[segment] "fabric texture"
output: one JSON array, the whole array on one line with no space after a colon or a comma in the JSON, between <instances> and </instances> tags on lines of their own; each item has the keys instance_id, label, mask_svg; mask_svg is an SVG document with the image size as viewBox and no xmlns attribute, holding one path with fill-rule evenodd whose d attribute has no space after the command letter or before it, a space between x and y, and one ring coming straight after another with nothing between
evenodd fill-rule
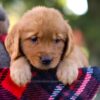
<instances>
[{"instance_id":1,"label":"fabric texture","mask_svg":"<svg viewBox=\"0 0 100 100\"><path fill-rule=\"evenodd\" d=\"M32 74L33 76L31 82L27 84L28 85L22 87L18 87L18 86L14 84L10 78L10 75L9 68L6 68L0 69L0 100L92 100L95 95L99 89L100 87L100 68L98 67L91 67L87 68L83 68L79 69L79 73L78 77L76 81L70 85L64 85L60 82L57 80L56 75L56 70L41 71L33 68L32 70Z\"/></svg>"},{"instance_id":2,"label":"fabric texture","mask_svg":"<svg viewBox=\"0 0 100 100\"><path fill-rule=\"evenodd\" d=\"M4 42L6 35L4 34L1 35L0 33L0 68L2 68L6 66L9 66L10 58L6 50L4 44Z\"/></svg>"}]
</instances>

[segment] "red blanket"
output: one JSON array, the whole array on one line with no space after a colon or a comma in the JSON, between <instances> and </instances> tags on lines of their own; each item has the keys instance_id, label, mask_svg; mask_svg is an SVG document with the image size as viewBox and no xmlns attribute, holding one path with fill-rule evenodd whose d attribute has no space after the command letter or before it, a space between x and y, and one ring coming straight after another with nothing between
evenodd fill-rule
<instances>
[{"instance_id":1,"label":"red blanket","mask_svg":"<svg viewBox=\"0 0 100 100\"><path fill-rule=\"evenodd\" d=\"M32 81L24 87L19 87L14 84L10 78L9 74L9 70L8 68L0 69L0 100L91 100L97 92L100 87L100 68L96 67L93 67L89 68L85 68L79 69L79 74L78 78L73 84L69 85L64 85L60 82L57 79L55 74L55 70L44 71L40 71L35 69L32 70L33 76Z\"/></svg>"}]
</instances>

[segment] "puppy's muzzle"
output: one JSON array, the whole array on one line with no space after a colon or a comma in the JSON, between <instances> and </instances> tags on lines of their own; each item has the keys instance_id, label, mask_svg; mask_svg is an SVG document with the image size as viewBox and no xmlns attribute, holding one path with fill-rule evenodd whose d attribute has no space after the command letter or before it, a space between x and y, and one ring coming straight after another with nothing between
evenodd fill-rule
<instances>
[{"instance_id":1,"label":"puppy's muzzle","mask_svg":"<svg viewBox=\"0 0 100 100\"><path fill-rule=\"evenodd\" d=\"M52 61L52 58L48 56L42 56L41 58L40 56L41 63L45 65L49 65Z\"/></svg>"}]
</instances>

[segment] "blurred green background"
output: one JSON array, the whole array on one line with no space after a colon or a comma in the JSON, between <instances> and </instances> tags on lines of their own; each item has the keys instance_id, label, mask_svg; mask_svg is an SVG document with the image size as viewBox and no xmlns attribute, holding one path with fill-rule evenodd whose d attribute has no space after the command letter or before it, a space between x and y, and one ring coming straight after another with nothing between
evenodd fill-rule
<instances>
[{"instance_id":1,"label":"blurred green background","mask_svg":"<svg viewBox=\"0 0 100 100\"><path fill-rule=\"evenodd\" d=\"M12 27L18 20L23 14L25 12L29 9L30 9L35 6L39 5L43 5L49 7L53 7L59 10L63 14L65 19L68 20L74 31L76 38L77 41L83 45L84 43L85 47L84 50L89 57L90 63L90 65L100 65L100 60L99 62L100 56L100 0L0 0L0 4L5 8L9 17L10 23L10 30Z\"/></svg>"}]
</instances>

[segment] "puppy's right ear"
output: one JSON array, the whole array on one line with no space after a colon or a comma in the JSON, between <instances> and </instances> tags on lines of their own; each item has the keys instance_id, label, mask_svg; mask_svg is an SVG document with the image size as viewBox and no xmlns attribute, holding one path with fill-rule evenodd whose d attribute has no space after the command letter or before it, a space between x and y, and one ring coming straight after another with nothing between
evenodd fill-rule
<instances>
[{"instance_id":1,"label":"puppy's right ear","mask_svg":"<svg viewBox=\"0 0 100 100\"><path fill-rule=\"evenodd\" d=\"M13 28L9 34L8 32L8 34L5 41L5 45L8 52L11 58L11 62L12 61L16 59L20 56L21 56L21 54L19 50L19 42L20 38L19 29L18 25L16 24Z\"/></svg>"}]
</instances>

